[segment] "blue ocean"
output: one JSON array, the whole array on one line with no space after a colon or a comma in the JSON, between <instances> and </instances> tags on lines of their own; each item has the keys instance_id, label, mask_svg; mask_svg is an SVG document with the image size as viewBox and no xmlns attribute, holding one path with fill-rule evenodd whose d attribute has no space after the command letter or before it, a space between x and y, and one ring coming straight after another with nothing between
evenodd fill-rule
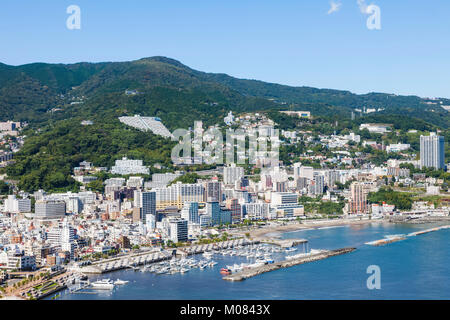
<instances>
[{"instance_id":1,"label":"blue ocean","mask_svg":"<svg viewBox=\"0 0 450 320\"><path fill-rule=\"evenodd\" d=\"M117 286L114 290L85 293L70 293L67 289L56 298L66 300L117 299L144 299L148 300L169 299L204 299L208 300L223 299L227 300L244 299L276 299L297 300L320 299L332 300L339 299L450 299L450 228L412 237L405 240L378 247L364 244L366 242L381 239L388 235L405 234L436 226L439 224L394 224L374 222L370 224L312 229L281 234L281 238L303 238L309 241L308 246L312 249L334 249L346 247L354 247L358 249L351 253L322 260L266 273L241 282L230 282L222 280L219 269L227 265L247 261L244 257L216 256L212 258L219 263L211 268L192 270L184 274L164 275L128 270L119 271L99 276L93 276L90 280L105 278L128 280L129 284ZM367 274L367 268L372 265L380 267L380 289L368 289L367 280L371 274ZM298 251L304 250L301 245Z\"/></svg>"}]
</instances>

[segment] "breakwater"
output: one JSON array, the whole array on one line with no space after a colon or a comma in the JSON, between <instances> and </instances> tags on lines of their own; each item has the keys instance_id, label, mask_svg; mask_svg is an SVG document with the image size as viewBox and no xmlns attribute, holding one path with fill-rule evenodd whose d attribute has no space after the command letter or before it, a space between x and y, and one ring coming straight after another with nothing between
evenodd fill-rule
<instances>
[{"instance_id":1,"label":"breakwater","mask_svg":"<svg viewBox=\"0 0 450 320\"><path fill-rule=\"evenodd\" d=\"M283 268L287 268L296 265L316 261L328 258L334 256L340 255L352 252L357 248L341 248L343 249L329 250L325 250L310 254L300 255L296 258L285 260L271 264L244 270L235 274L225 276L222 280L233 281L240 281L268 272L276 270Z\"/></svg>"},{"instance_id":2,"label":"breakwater","mask_svg":"<svg viewBox=\"0 0 450 320\"><path fill-rule=\"evenodd\" d=\"M437 231L444 229L449 229L450 227L450 225L444 225L446 226L442 226L428 229L415 232L409 233L408 236L415 236L424 234Z\"/></svg>"},{"instance_id":3,"label":"breakwater","mask_svg":"<svg viewBox=\"0 0 450 320\"><path fill-rule=\"evenodd\" d=\"M444 225L446 226L441 226L423 230L418 231L414 232L404 235L395 235L387 236L383 239L367 242L364 244L375 246L379 246L399 241L405 240L409 237L411 237L429 233L434 232L445 229L449 229L450 225Z\"/></svg>"},{"instance_id":4,"label":"breakwater","mask_svg":"<svg viewBox=\"0 0 450 320\"><path fill-rule=\"evenodd\" d=\"M261 243L266 243L270 244L277 245L283 248L288 248L296 246L300 244L304 244L308 242L308 240L304 239L283 239L271 238L267 238L269 239L265 239L261 240Z\"/></svg>"}]
</instances>

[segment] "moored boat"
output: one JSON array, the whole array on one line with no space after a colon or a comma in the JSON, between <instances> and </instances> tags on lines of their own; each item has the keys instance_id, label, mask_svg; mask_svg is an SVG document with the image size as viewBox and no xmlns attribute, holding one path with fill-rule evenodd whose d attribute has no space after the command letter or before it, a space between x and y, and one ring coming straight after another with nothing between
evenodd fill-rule
<instances>
[{"instance_id":1,"label":"moored boat","mask_svg":"<svg viewBox=\"0 0 450 320\"><path fill-rule=\"evenodd\" d=\"M91 284L92 288L97 289L103 289L110 290L114 288L114 286L115 286L113 281L109 279L103 279L101 280L96 281L92 283Z\"/></svg>"}]
</instances>

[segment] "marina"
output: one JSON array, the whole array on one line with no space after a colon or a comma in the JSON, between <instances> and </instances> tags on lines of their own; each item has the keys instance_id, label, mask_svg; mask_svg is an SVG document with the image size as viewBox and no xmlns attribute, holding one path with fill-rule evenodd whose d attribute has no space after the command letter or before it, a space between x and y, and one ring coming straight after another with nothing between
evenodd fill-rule
<instances>
[{"instance_id":1,"label":"marina","mask_svg":"<svg viewBox=\"0 0 450 320\"><path fill-rule=\"evenodd\" d=\"M171 250L142 252L140 253L127 255L106 260L86 266L74 268L74 271L81 272L85 274L102 274L110 272L129 268L134 270L143 272L153 270L158 274L182 272L181 273L189 272L189 268L181 262L178 268L169 268L167 271L159 266L165 266L165 262L171 261L180 257L185 257L202 254L202 257L207 260L211 259L214 254L236 256L234 255L250 258L262 258L262 253L253 249L255 245L262 244L258 241L245 239L235 239L211 244L197 245L181 248ZM297 239L281 240L276 239L264 244L272 247L271 252L283 252L285 248L289 248L285 250L295 251L296 249L290 247L302 244L307 246L307 240L303 239ZM196 266L201 269L208 267L208 263L202 263ZM147 267L155 264L154 268ZM193 267L192 263L187 266Z\"/></svg>"},{"instance_id":2,"label":"marina","mask_svg":"<svg viewBox=\"0 0 450 320\"><path fill-rule=\"evenodd\" d=\"M298 248L291 248L285 249L284 247L266 243L238 241L226 246L209 246L194 248L203 252L189 255L180 255L176 254L168 256L163 256L167 259L161 259L161 256L147 255L141 255L138 260L133 261L137 264L127 268L139 273L148 273L158 276L163 276L184 275L193 270L197 270L201 272L206 272L203 270L217 270L219 262L217 260L234 258L246 260L245 262L237 263L221 268L218 274L224 275L228 275L240 272L244 270L248 270L275 263L275 261L281 261L285 259L293 259L303 255L309 255L307 246L302 245L303 252L295 255L289 255L298 251ZM68 287L69 294L96 294L97 291L113 291L119 286L126 285L129 281L118 279L114 281L108 278L98 279L94 281L76 279L75 285ZM118 266L109 262L103 267L109 271L116 270ZM155 258L160 260L152 263ZM121 266L120 262L115 262ZM300 243L307 243L303 241Z\"/></svg>"},{"instance_id":3,"label":"marina","mask_svg":"<svg viewBox=\"0 0 450 320\"><path fill-rule=\"evenodd\" d=\"M130 282L124 286L116 285L113 290L93 290L88 287L77 293L72 293L67 289L57 293L57 300L101 300L105 299L120 300L148 299L152 300L167 299L204 299L208 300L225 299L368 299L435 299L441 297L448 298L450 290L446 265L450 262L447 247L449 232L432 232L419 237L412 237L393 246L386 246L383 250L363 244L374 239L381 239L386 234L403 235L439 226L435 224L424 228L418 225L377 223L326 229L303 230L281 234L282 239L295 238L307 238L313 254L319 249L329 251L341 248L358 248L354 252L333 257L283 268L269 272L265 272L242 281L223 281L224 276L235 276L240 272L246 271L246 267L257 263L255 257L246 258L248 253L258 253L264 260L266 251L275 262L264 264L264 269L283 261L294 263L306 257L297 256L306 252L306 245L296 246L297 250L288 253L280 246L261 243L223 250L214 251L210 261L218 262L213 267L186 268L190 271L173 273L158 273L147 271L140 271L144 265L137 267L137 272L130 268L106 274L91 274L88 279L93 282L107 277L114 281L120 278ZM368 276L365 269L374 262L380 266L392 264L399 265L396 269L384 274L382 282L383 290L368 290L365 284ZM411 264L411 252L422 251L422 258ZM206 259L202 253L185 257L199 262ZM236 268L234 273L222 274L221 270L229 267ZM432 267L431 260L443 267L434 268L432 272L426 272ZM178 256L170 260L182 260L184 257ZM398 287L398 281L402 281L405 286ZM159 263L146 265L149 269ZM420 283L415 282L420 273ZM169 263L166 267L170 266L169 260L159 262ZM54 294L45 299L53 299Z\"/></svg>"}]
</instances>

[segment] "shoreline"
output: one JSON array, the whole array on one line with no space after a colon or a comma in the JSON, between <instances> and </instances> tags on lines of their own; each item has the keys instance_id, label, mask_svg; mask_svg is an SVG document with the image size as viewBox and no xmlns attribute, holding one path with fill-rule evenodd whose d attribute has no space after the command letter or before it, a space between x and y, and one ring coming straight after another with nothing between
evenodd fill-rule
<instances>
[{"instance_id":1,"label":"shoreline","mask_svg":"<svg viewBox=\"0 0 450 320\"><path fill-rule=\"evenodd\" d=\"M326 227L334 227L358 225L364 225L370 223L390 223L384 219L378 220L374 220L365 219L361 220L337 220L339 221L327 220L311 221L307 222L291 224L275 226L266 226L259 229L244 231L240 231L239 234L244 235L249 232L251 239L256 240L265 240L280 237L281 234L290 232L294 232L304 230L311 230L318 229Z\"/></svg>"},{"instance_id":2,"label":"shoreline","mask_svg":"<svg viewBox=\"0 0 450 320\"><path fill-rule=\"evenodd\" d=\"M373 223L381 223L394 224L398 223L413 224L423 224L436 223L450 221L450 216L443 216L441 217L427 217L415 220L405 220L403 216L397 219L391 217L380 219L374 219L364 218L360 220L355 219L353 220L348 219L330 220L311 220L300 223L294 223L283 225L272 225L261 227L262 228L236 232L237 235L245 236L246 232L250 234L250 239L261 241L276 238L280 238L282 233L286 233L307 230L312 230L326 228L362 225Z\"/></svg>"}]
</instances>

